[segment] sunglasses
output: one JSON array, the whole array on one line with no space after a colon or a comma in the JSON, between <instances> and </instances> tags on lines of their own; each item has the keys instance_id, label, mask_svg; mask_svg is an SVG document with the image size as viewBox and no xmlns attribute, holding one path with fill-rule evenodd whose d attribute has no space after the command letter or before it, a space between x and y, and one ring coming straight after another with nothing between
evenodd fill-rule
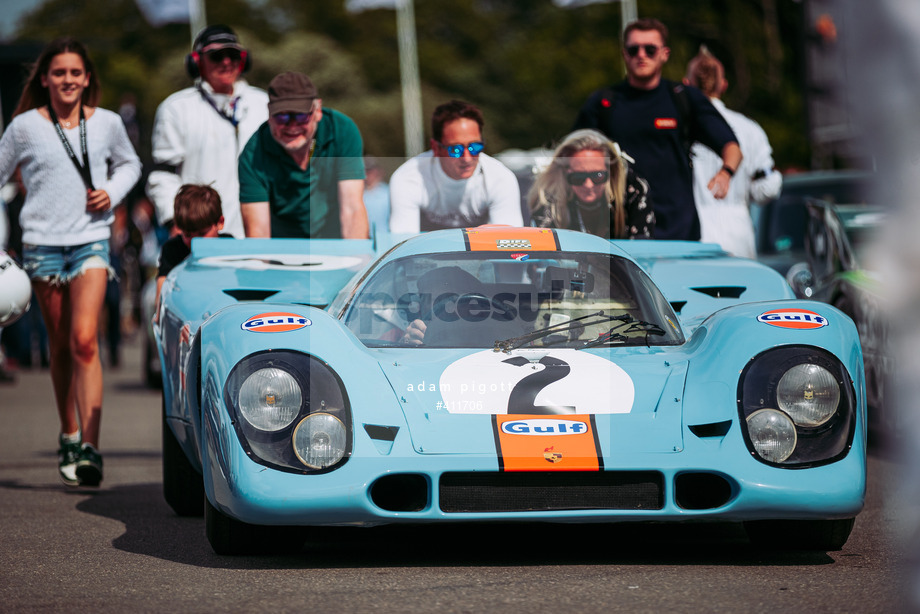
<instances>
[{"instance_id":1,"label":"sunglasses","mask_svg":"<svg viewBox=\"0 0 920 614\"><path fill-rule=\"evenodd\" d=\"M579 186L584 184L585 180L590 180L593 185L598 185L606 182L609 177L609 172L605 170L600 171L580 172L572 172L567 174L566 177L568 184L575 186Z\"/></svg>"},{"instance_id":2,"label":"sunglasses","mask_svg":"<svg viewBox=\"0 0 920 614\"><path fill-rule=\"evenodd\" d=\"M626 47L626 51L629 57L634 58L638 56L640 49L644 50L646 57L650 59L654 58L657 54L660 48L659 46L652 44L646 44L642 45L630 45Z\"/></svg>"},{"instance_id":3,"label":"sunglasses","mask_svg":"<svg viewBox=\"0 0 920 614\"><path fill-rule=\"evenodd\" d=\"M279 125L291 125L289 124L303 125L308 123L313 115L313 111L306 113L295 113L285 112L272 115L272 120Z\"/></svg>"},{"instance_id":4,"label":"sunglasses","mask_svg":"<svg viewBox=\"0 0 920 614\"><path fill-rule=\"evenodd\" d=\"M446 145L439 143L447 152L450 157L455 158L461 158L465 149L469 152L472 157L478 157L480 153L484 150L485 144L481 141L476 141L465 145L461 144Z\"/></svg>"},{"instance_id":5,"label":"sunglasses","mask_svg":"<svg viewBox=\"0 0 920 614\"><path fill-rule=\"evenodd\" d=\"M233 62L239 62L242 58L241 52L239 50L231 48L225 48L207 52L206 55L210 61L217 63L223 62L227 57Z\"/></svg>"}]
</instances>

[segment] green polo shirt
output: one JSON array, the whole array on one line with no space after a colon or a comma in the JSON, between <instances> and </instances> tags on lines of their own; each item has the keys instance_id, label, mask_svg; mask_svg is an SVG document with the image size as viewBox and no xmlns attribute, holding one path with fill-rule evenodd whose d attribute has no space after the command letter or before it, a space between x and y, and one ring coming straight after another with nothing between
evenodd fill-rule
<instances>
[{"instance_id":1,"label":"green polo shirt","mask_svg":"<svg viewBox=\"0 0 920 614\"><path fill-rule=\"evenodd\" d=\"M272 136L268 122L264 123L250 139L239 157L240 203L269 202L271 214L271 236L293 238L341 238L338 193L338 181L365 178L362 137L354 121L338 111L322 108L323 115L317 127L313 155L306 170L302 170Z\"/></svg>"}]
</instances>

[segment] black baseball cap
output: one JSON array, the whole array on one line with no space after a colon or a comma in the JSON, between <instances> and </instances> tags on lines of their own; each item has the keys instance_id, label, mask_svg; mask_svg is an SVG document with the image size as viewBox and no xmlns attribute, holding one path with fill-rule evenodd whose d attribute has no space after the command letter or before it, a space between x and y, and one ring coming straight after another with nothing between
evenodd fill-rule
<instances>
[{"instance_id":1,"label":"black baseball cap","mask_svg":"<svg viewBox=\"0 0 920 614\"><path fill-rule=\"evenodd\" d=\"M225 48L233 48L242 51L244 48L240 44L235 33L229 26L223 25L212 25L203 29L196 38L193 45L193 51L200 53L212 51Z\"/></svg>"}]
</instances>

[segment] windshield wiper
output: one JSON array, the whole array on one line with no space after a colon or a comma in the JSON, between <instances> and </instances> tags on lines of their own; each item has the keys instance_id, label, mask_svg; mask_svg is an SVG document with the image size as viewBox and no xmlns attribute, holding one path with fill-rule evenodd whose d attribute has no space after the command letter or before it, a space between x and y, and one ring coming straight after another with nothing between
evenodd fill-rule
<instances>
[{"instance_id":1,"label":"windshield wiper","mask_svg":"<svg viewBox=\"0 0 920 614\"><path fill-rule=\"evenodd\" d=\"M606 344L621 343L632 339L626 336L626 333L637 332L645 332L644 342L648 345L648 335L664 335L667 333L656 324L644 321L633 321L625 321L621 324L610 328L606 333L603 333L596 338L586 342L577 349L584 349ZM628 325L628 328L620 332L619 330ZM633 340L639 339L634 337Z\"/></svg>"},{"instance_id":2,"label":"windshield wiper","mask_svg":"<svg viewBox=\"0 0 920 614\"><path fill-rule=\"evenodd\" d=\"M637 321L632 323L630 327L624 331L624 333L635 332L644 332L648 335L652 335L661 336L666 335L666 331L664 330L657 324L644 321Z\"/></svg>"},{"instance_id":3,"label":"windshield wiper","mask_svg":"<svg viewBox=\"0 0 920 614\"><path fill-rule=\"evenodd\" d=\"M527 343L556 333L565 332L586 326L579 321L591 318L600 318L587 324L589 325L607 321L619 320L626 324L632 322L632 317L627 314L616 316L605 315L603 310L536 330L524 335L494 342L493 351L506 353Z\"/></svg>"},{"instance_id":4,"label":"windshield wiper","mask_svg":"<svg viewBox=\"0 0 920 614\"><path fill-rule=\"evenodd\" d=\"M619 327L613 327L606 332L600 335L595 339L586 342L580 347L577 349L584 349L609 343L624 342L630 338L614 330Z\"/></svg>"}]
</instances>

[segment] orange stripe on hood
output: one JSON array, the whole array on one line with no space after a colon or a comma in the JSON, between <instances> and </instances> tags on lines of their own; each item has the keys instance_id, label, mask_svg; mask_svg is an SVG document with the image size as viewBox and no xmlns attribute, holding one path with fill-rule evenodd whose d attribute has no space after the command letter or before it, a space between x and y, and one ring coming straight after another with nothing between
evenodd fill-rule
<instances>
[{"instance_id":1,"label":"orange stripe on hood","mask_svg":"<svg viewBox=\"0 0 920 614\"><path fill-rule=\"evenodd\" d=\"M493 425L500 467L504 471L599 471L604 468L593 415L583 414L555 415L518 414L514 415L493 415Z\"/></svg>"}]
</instances>

